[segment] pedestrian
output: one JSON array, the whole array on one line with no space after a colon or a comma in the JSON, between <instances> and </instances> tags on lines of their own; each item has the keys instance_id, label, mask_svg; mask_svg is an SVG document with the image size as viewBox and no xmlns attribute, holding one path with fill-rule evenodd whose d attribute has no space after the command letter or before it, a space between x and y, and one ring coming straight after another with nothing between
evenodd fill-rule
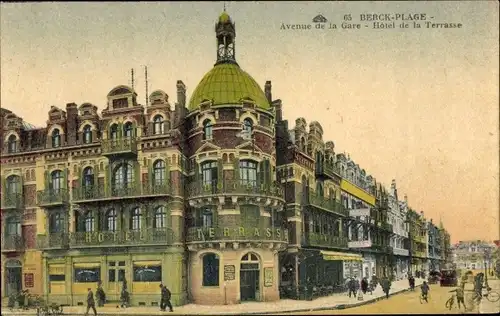
<instances>
[{"instance_id":1,"label":"pedestrian","mask_svg":"<svg viewBox=\"0 0 500 316\"><path fill-rule=\"evenodd\" d=\"M387 299L389 298L389 293L391 285L391 283L389 279L385 276L384 276L381 282L381 286L385 294Z\"/></svg>"},{"instance_id":2,"label":"pedestrian","mask_svg":"<svg viewBox=\"0 0 500 316\"><path fill-rule=\"evenodd\" d=\"M161 298L160 307L161 311L165 311L166 309L166 307L168 307L170 312L173 312L173 308L170 301L171 297L171 293L167 287L165 285L161 284L160 283L161 293Z\"/></svg>"},{"instance_id":3,"label":"pedestrian","mask_svg":"<svg viewBox=\"0 0 500 316\"><path fill-rule=\"evenodd\" d=\"M100 280L98 283L98 287L96 291L96 296L98 303L98 307L103 307L106 299L105 298L105 293L102 287L102 283Z\"/></svg>"},{"instance_id":4,"label":"pedestrian","mask_svg":"<svg viewBox=\"0 0 500 316\"><path fill-rule=\"evenodd\" d=\"M88 288L87 303L87 307L85 315L86 316L88 315L90 309L92 309L94 313L95 316L97 315L97 313L95 305L94 295L91 289L92 288Z\"/></svg>"},{"instance_id":5,"label":"pedestrian","mask_svg":"<svg viewBox=\"0 0 500 316\"><path fill-rule=\"evenodd\" d=\"M466 307L464 297L464 290L465 284L463 281L455 290L449 291L454 293L455 291L458 304L458 307L460 310L461 302L464 307L464 310L466 310Z\"/></svg>"},{"instance_id":6,"label":"pedestrian","mask_svg":"<svg viewBox=\"0 0 500 316\"><path fill-rule=\"evenodd\" d=\"M129 305L129 296L127 282L124 278L123 282L122 289L120 297L121 304L120 307L125 308L127 308Z\"/></svg>"},{"instance_id":7,"label":"pedestrian","mask_svg":"<svg viewBox=\"0 0 500 316\"><path fill-rule=\"evenodd\" d=\"M352 294L354 297L356 297L356 280L352 277L350 277L350 279L348 283L348 294L350 299Z\"/></svg>"},{"instance_id":8,"label":"pedestrian","mask_svg":"<svg viewBox=\"0 0 500 316\"><path fill-rule=\"evenodd\" d=\"M366 293L368 289L368 281L366 277L364 277L361 281L361 289L364 295L365 293L366 295Z\"/></svg>"},{"instance_id":9,"label":"pedestrian","mask_svg":"<svg viewBox=\"0 0 500 316\"><path fill-rule=\"evenodd\" d=\"M421 287L421 294L423 299L427 302L428 302L428 293L430 289L430 288L426 281L424 281Z\"/></svg>"},{"instance_id":10,"label":"pedestrian","mask_svg":"<svg viewBox=\"0 0 500 316\"><path fill-rule=\"evenodd\" d=\"M415 290L415 279L411 274L409 280L410 290L413 291Z\"/></svg>"}]
</instances>

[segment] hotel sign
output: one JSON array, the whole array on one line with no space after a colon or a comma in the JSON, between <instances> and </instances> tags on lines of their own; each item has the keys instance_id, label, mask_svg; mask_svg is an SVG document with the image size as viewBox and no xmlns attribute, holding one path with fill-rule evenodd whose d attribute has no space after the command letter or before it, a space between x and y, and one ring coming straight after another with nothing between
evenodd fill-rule
<instances>
[{"instance_id":1,"label":"hotel sign","mask_svg":"<svg viewBox=\"0 0 500 316\"><path fill-rule=\"evenodd\" d=\"M207 228L195 228L195 231L191 230L188 237L189 241L223 240L273 240L288 241L288 229L272 228L267 228L263 229L255 227L209 227Z\"/></svg>"}]
</instances>

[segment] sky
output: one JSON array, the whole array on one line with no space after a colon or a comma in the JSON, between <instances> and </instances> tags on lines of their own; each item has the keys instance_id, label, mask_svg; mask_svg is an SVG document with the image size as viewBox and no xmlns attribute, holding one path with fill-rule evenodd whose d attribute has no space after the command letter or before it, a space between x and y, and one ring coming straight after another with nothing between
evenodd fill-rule
<instances>
[{"instance_id":1,"label":"sky","mask_svg":"<svg viewBox=\"0 0 500 316\"><path fill-rule=\"evenodd\" d=\"M499 239L499 33L498 28L499 6L496 1L392 2L227 2L227 11L236 23L236 57L239 65L263 87L266 80L272 80L273 99L282 99L284 114L292 128L297 117L304 117L307 122L319 121L324 130L324 141L334 141L337 152L345 152L366 171L389 188L392 179L396 179L400 197L406 194L411 207L437 222L442 220L453 240ZM92 103L103 110L109 90L121 84L130 85L130 69L135 68L135 87L141 103L145 103L144 65L148 67L149 93L159 88L169 94L171 104L176 102L176 81L181 80L187 85L189 97L205 73L213 67L216 55L214 25L223 8L223 2L48 3L1 3L1 106L11 110L27 121L38 126L45 126L51 104L63 108L66 103ZM462 23L462 28L447 29L425 28L399 28L400 19L394 29L373 29L372 22L360 22L360 15L369 13L396 14L424 14L431 23ZM283 24L312 24L312 19L319 13L329 20L322 29L300 30L280 29ZM353 24L361 23L361 29L341 29L341 22L349 13ZM330 23L335 23L338 29L328 29Z\"/></svg>"}]
</instances>

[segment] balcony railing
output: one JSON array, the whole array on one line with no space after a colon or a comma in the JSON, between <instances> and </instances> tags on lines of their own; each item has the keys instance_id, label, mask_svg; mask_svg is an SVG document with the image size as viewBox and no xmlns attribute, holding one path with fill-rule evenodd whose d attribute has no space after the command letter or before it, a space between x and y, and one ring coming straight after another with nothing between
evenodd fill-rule
<instances>
[{"instance_id":1,"label":"balcony railing","mask_svg":"<svg viewBox=\"0 0 500 316\"><path fill-rule=\"evenodd\" d=\"M22 209L23 207L23 197L22 193L6 193L2 195L2 209L8 210L9 209Z\"/></svg>"},{"instance_id":2,"label":"balcony railing","mask_svg":"<svg viewBox=\"0 0 500 316\"><path fill-rule=\"evenodd\" d=\"M303 233L302 238L302 244L315 247L322 247L343 248L348 248L348 240L346 237L336 236L329 235L309 232L307 233Z\"/></svg>"},{"instance_id":3,"label":"balcony railing","mask_svg":"<svg viewBox=\"0 0 500 316\"><path fill-rule=\"evenodd\" d=\"M385 222L382 222L381 227L384 230L389 232L393 232L393 225L389 223Z\"/></svg>"},{"instance_id":4,"label":"balcony railing","mask_svg":"<svg viewBox=\"0 0 500 316\"><path fill-rule=\"evenodd\" d=\"M2 252L16 251L20 251L24 249L25 244L22 235L14 234L16 235L5 235L2 241Z\"/></svg>"},{"instance_id":5,"label":"balcony railing","mask_svg":"<svg viewBox=\"0 0 500 316\"><path fill-rule=\"evenodd\" d=\"M334 178L335 176L335 174L340 174L339 170L335 167L328 164L325 164L321 165L316 165L315 172L317 177L318 176L322 176L322 175L326 176L330 178Z\"/></svg>"},{"instance_id":6,"label":"balcony railing","mask_svg":"<svg viewBox=\"0 0 500 316\"><path fill-rule=\"evenodd\" d=\"M238 227L230 226L232 227L191 227L187 229L187 235L186 242L197 242L220 241L273 241L288 242L288 230L274 227L264 228L254 227L250 226Z\"/></svg>"},{"instance_id":7,"label":"balcony railing","mask_svg":"<svg viewBox=\"0 0 500 316\"><path fill-rule=\"evenodd\" d=\"M409 251L408 249L394 248L393 249L393 253L394 255L403 256L409 256Z\"/></svg>"},{"instance_id":8,"label":"balcony railing","mask_svg":"<svg viewBox=\"0 0 500 316\"><path fill-rule=\"evenodd\" d=\"M101 140L101 149L102 155L113 155L128 154L137 155L137 140L134 138L127 137L125 138L113 139Z\"/></svg>"},{"instance_id":9,"label":"balcony railing","mask_svg":"<svg viewBox=\"0 0 500 316\"><path fill-rule=\"evenodd\" d=\"M188 194L190 198L202 196L225 194L259 195L283 198L283 189L278 183L264 184L259 184L255 181L237 180L228 180L224 179L207 183L208 182L198 181L193 182L188 185Z\"/></svg>"},{"instance_id":10,"label":"balcony railing","mask_svg":"<svg viewBox=\"0 0 500 316\"><path fill-rule=\"evenodd\" d=\"M67 189L45 189L47 190L42 190L37 192L37 197L38 205L47 207L48 206L59 206L68 202L69 195Z\"/></svg>"},{"instance_id":11,"label":"balcony railing","mask_svg":"<svg viewBox=\"0 0 500 316\"><path fill-rule=\"evenodd\" d=\"M142 184L143 183L131 183L122 186L104 185L91 185L77 188L73 188L73 200L82 202L85 201L92 201L105 199L133 197L157 195L168 195L172 194L172 185L168 180L163 182Z\"/></svg>"},{"instance_id":12,"label":"balcony railing","mask_svg":"<svg viewBox=\"0 0 500 316\"><path fill-rule=\"evenodd\" d=\"M348 241L348 248L371 248L373 244L371 240L357 240L352 241Z\"/></svg>"},{"instance_id":13,"label":"balcony railing","mask_svg":"<svg viewBox=\"0 0 500 316\"><path fill-rule=\"evenodd\" d=\"M68 247L69 243L69 234L67 233L50 233L46 234L41 234L37 235L37 248L42 249L64 249Z\"/></svg>"},{"instance_id":14,"label":"balcony railing","mask_svg":"<svg viewBox=\"0 0 500 316\"><path fill-rule=\"evenodd\" d=\"M349 212L345 209L343 205L338 202L334 199L325 198L314 194L309 194L308 199L305 204L309 205L326 210L332 212L336 213L343 216L348 216Z\"/></svg>"},{"instance_id":15,"label":"balcony railing","mask_svg":"<svg viewBox=\"0 0 500 316\"><path fill-rule=\"evenodd\" d=\"M174 233L172 229L168 228L149 228L144 230L132 231L106 231L84 232L74 232L69 234L69 243L71 247L94 247L111 246L115 247L122 246L159 245L172 245L174 242Z\"/></svg>"}]
</instances>

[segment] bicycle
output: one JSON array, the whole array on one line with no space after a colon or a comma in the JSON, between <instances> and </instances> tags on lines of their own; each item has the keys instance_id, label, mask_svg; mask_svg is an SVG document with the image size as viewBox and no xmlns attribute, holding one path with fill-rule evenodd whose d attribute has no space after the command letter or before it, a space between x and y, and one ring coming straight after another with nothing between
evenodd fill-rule
<instances>
[{"instance_id":1,"label":"bicycle","mask_svg":"<svg viewBox=\"0 0 500 316\"><path fill-rule=\"evenodd\" d=\"M451 310L454 304L455 298L456 295L452 295L446 302L445 304L445 308L449 308L447 309Z\"/></svg>"},{"instance_id":2,"label":"bicycle","mask_svg":"<svg viewBox=\"0 0 500 316\"><path fill-rule=\"evenodd\" d=\"M422 304L425 303L423 302L428 303L429 295L427 294L421 293L420 297L419 297L421 305Z\"/></svg>"},{"instance_id":3,"label":"bicycle","mask_svg":"<svg viewBox=\"0 0 500 316\"><path fill-rule=\"evenodd\" d=\"M493 303L498 301L500 299L500 295L498 292L494 291L489 287L487 287L486 290L487 290L485 294L483 294L483 298L484 297L489 301Z\"/></svg>"}]
</instances>

